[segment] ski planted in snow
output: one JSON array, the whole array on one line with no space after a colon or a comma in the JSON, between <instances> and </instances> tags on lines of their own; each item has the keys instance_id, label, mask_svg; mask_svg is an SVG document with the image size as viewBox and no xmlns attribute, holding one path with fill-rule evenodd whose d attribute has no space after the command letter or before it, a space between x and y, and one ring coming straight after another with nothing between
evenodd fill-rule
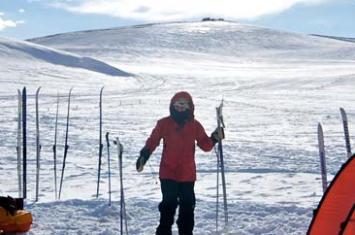
<instances>
[{"instance_id":1,"label":"ski planted in snow","mask_svg":"<svg viewBox=\"0 0 355 235\"><path fill-rule=\"evenodd\" d=\"M124 193L123 180L122 160L123 150L123 146L120 142L118 137L117 136L115 142L113 143L117 145L118 157L119 168L120 184L120 234L123 235L123 219L125 222L125 231L127 235L128 235L128 228L126 212L125 203Z\"/></svg>"},{"instance_id":2,"label":"ski planted in snow","mask_svg":"<svg viewBox=\"0 0 355 235\"><path fill-rule=\"evenodd\" d=\"M228 208L227 197L226 186L225 173L224 160L223 149L222 140L219 140L217 144L217 151L218 149L217 156L217 194L219 194L219 188L218 190L219 184L219 173L221 174L222 186L223 199L224 215L225 225L229 224L228 223ZM222 111L223 105L223 99L221 103L216 109L217 119L217 127L220 128L224 128L225 126L224 124ZM216 218L216 225L218 231L218 210L219 208L218 203L218 199L219 195L217 195L217 199Z\"/></svg>"},{"instance_id":3,"label":"ski planted in snow","mask_svg":"<svg viewBox=\"0 0 355 235\"><path fill-rule=\"evenodd\" d=\"M62 167L61 178L59 190L59 200L61 196L61 194L63 181L65 166L67 155L69 147L68 142L68 137L70 112L71 96L71 95L73 88L71 88L69 92L68 99L67 119L66 125L65 142L64 149L64 153Z\"/></svg>"},{"instance_id":4,"label":"ski planted in snow","mask_svg":"<svg viewBox=\"0 0 355 235\"><path fill-rule=\"evenodd\" d=\"M22 192L22 175L21 173L22 169L21 164L22 166L21 157L22 150L21 145L21 130L22 112L22 95L20 90L18 90L18 114L17 121L18 119L17 132L17 144L16 148L17 152L17 163L18 181L18 193L19 198L21 198Z\"/></svg>"},{"instance_id":5,"label":"ski planted in snow","mask_svg":"<svg viewBox=\"0 0 355 235\"><path fill-rule=\"evenodd\" d=\"M39 184L40 166L40 157L41 147L40 140L39 121L39 104L38 99L39 101L39 94L41 87L39 87L36 92L35 101L36 99L36 195L35 200L37 203L39 196Z\"/></svg>"},{"instance_id":6,"label":"ski planted in snow","mask_svg":"<svg viewBox=\"0 0 355 235\"><path fill-rule=\"evenodd\" d=\"M347 115L344 109L342 108L340 108L341 115L343 124L344 134L346 149L347 157L350 158L352 154L350 140L349 130L348 126L348 122Z\"/></svg>"},{"instance_id":7,"label":"ski planted in snow","mask_svg":"<svg viewBox=\"0 0 355 235\"><path fill-rule=\"evenodd\" d=\"M108 186L109 202L109 206L111 206L111 191L112 193L111 188L111 167L110 160L111 162L110 155L110 145L109 136L109 132L106 132L106 137L105 135L106 139L107 148L108 164L108 182L109 182Z\"/></svg>"},{"instance_id":8,"label":"ski planted in snow","mask_svg":"<svg viewBox=\"0 0 355 235\"><path fill-rule=\"evenodd\" d=\"M55 194L55 199L58 199L57 191L58 193L57 186L57 136L58 122L59 104L59 94L57 94L56 109L55 129L54 138L53 152L54 170L54 176Z\"/></svg>"},{"instance_id":9,"label":"ski planted in snow","mask_svg":"<svg viewBox=\"0 0 355 235\"><path fill-rule=\"evenodd\" d=\"M24 87L22 91L22 145L23 145L22 149L22 153L23 157L22 156L23 166L23 195L22 195L24 199L27 198L27 131L27 96L26 87Z\"/></svg>"},{"instance_id":10,"label":"ski planted in snow","mask_svg":"<svg viewBox=\"0 0 355 235\"><path fill-rule=\"evenodd\" d=\"M99 153L98 170L98 174L97 187L97 191L96 198L98 198L99 194L100 179L102 159L102 152L103 148L102 137L102 99L103 91L104 87L102 87L100 91L99 109Z\"/></svg>"},{"instance_id":11,"label":"ski planted in snow","mask_svg":"<svg viewBox=\"0 0 355 235\"><path fill-rule=\"evenodd\" d=\"M324 140L323 129L321 124L319 122L318 127L318 141L319 151L320 163L321 173L322 183L323 193L326 191L327 187L327 177L326 162L325 153Z\"/></svg>"}]
</instances>

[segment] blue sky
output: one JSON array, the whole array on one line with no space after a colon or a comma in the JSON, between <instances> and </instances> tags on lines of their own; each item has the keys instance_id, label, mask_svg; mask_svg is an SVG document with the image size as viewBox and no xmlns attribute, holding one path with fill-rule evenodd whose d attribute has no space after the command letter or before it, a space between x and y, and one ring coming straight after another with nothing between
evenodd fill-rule
<instances>
[{"instance_id":1,"label":"blue sky","mask_svg":"<svg viewBox=\"0 0 355 235\"><path fill-rule=\"evenodd\" d=\"M355 37L355 0L246 0L136 0L0 0L0 36L4 36L24 39L60 33L92 29L98 29L154 22L185 20L198 20L205 16L219 17L240 22L258 25L271 28L295 32L320 34L350 37Z\"/></svg>"}]
</instances>

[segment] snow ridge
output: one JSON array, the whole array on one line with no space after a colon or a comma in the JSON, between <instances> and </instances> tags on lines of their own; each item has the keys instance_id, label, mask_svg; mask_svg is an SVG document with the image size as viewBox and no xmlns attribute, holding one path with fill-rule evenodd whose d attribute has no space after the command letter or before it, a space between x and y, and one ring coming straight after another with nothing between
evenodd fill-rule
<instances>
[{"instance_id":1,"label":"snow ridge","mask_svg":"<svg viewBox=\"0 0 355 235\"><path fill-rule=\"evenodd\" d=\"M109 75L114 76L131 76L131 74L118 69L104 62L88 57L75 55L75 54L54 49L28 42L24 42L10 39L0 38L0 56L7 59L20 60L20 58L27 60L32 57L40 61L44 61L48 63L70 67L86 69L92 71Z\"/></svg>"}]
</instances>

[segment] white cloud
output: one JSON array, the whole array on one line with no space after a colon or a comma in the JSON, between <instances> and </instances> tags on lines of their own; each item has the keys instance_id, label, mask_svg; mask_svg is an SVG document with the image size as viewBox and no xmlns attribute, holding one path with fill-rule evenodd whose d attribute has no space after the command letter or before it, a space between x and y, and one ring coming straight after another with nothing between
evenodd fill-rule
<instances>
[{"instance_id":1,"label":"white cloud","mask_svg":"<svg viewBox=\"0 0 355 235\"><path fill-rule=\"evenodd\" d=\"M229 19L253 19L264 15L278 13L288 9L297 4L320 4L330 0L95 0L65 1L62 0L52 4L53 6L62 8L69 11L87 14L103 14L118 17L143 20L147 21L158 20L174 20L208 16L221 17Z\"/></svg>"},{"instance_id":2,"label":"white cloud","mask_svg":"<svg viewBox=\"0 0 355 235\"><path fill-rule=\"evenodd\" d=\"M4 30L6 28L12 27L16 27L20 24L24 24L26 22L22 21L18 21L6 20L1 17L0 18L0 31ZM3 16L3 14L0 14L0 16Z\"/></svg>"},{"instance_id":3,"label":"white cloud","mask_svg":"<svg viewBox=\"0 0 355 235\"><path fill-rule=\"evenodd\" d=\"M25 10L21 8L21 9L18 10L19 13L24 13L25 11Z\"/></svg>"}]
</instances>

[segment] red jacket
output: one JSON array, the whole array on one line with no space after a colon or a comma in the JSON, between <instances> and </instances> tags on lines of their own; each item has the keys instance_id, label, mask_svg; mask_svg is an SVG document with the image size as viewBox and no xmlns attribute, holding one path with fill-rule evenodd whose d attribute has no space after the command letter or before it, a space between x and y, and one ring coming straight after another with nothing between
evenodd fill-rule
<instances>
[{"instance_id":1,"label":"red jacket","mask_svg":"<svg viewBox=\"0 0 355 235\"><path fill-rule=\"evenodd\" d=\"M159 173L160 179L169 179L181 182L192 182L196 180L195 148L195 141L203 151L210 151L214 145L212 141L205 131L202 125L198 121L194 119L193 114L194 109L191 96L186 92L180 92L173 97L170 106L177 99L181 97L188 98L191 102L191 113L192 111L191 119L187 121L183 127L178 125L171 116L163 118L158 121L150 136L146 142L146 146L152 153L159 144L161 139L163 139L163 151L161 160Z\"/></svg>"}]
</instances>

